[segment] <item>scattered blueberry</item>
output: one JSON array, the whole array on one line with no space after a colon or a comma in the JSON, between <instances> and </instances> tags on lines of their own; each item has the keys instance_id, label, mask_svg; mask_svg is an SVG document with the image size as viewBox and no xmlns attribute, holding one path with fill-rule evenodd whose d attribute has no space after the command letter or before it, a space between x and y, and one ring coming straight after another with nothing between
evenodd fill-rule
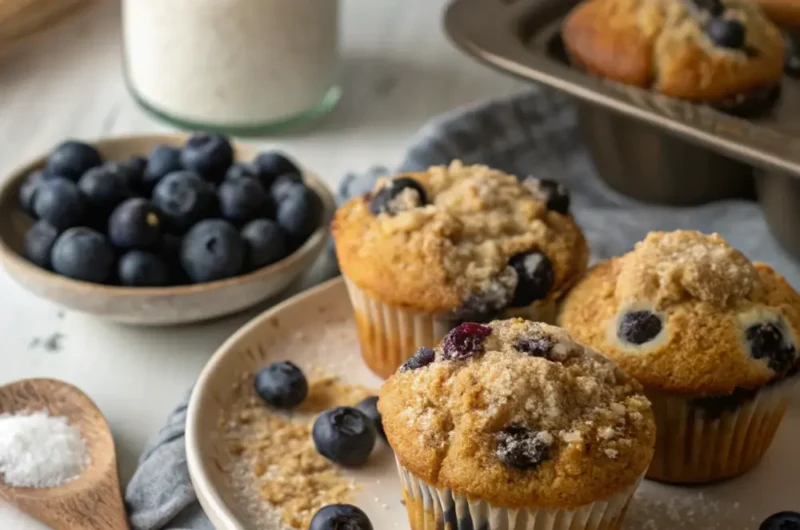
<instances>
[{"instance_id":1,"label":"scattered blueberry","mask_svg":"<svg viewBox=\"0 0 800 530\"><path fill-rule=\"evenodd\" d=\"M212 219L199 222L189 230L183 240L181 250L181 263L189 278L195 283L207 282L219 280L237 275L242 271L245 253L245 244L236 228L226 221L219 219Z\"/></svg>"},{"instance_id":2,"label":"scattered blueberry","mask_svg":"<svg viewBox=\"0 0 800 530\"><path fill-rule=\"evenodd\" d=\"M335 463L343 466L356 467L364 464L368 458L374 446L376 438L376 433L369 419L360 411L351 407L338 407L325 411L319 415L314 423L312 430L312 438L318 452L323 456Z\"/></svg>"},{"instance_id":3,"label":"scattered blueberry","mask_svg":"<svg viewBox=\"0 0 800 530\"><path fill-rule=\"evenodd\" d=\"M219 134L202 132L193 134L186 143L181 151L181 163L185 168L196 172L205 179L217 183L223 180L228 169L232 164L234 153L231 145L227 138Z\"/></svg>"},{"instance_id":4,"label":"scattered blueberry","mask_svg":"<svg viewBox=\"0 0 800 530\"><path fill-rule=\"evenodd\" d=\"M257 219L245 225L240 234L247 245L246 264L246 270L251 271L274 263L286 257L288 248L283 231L275 222L267 219Z\"/></svg>"},{"instance_id":5,"label":"scattered blueberry","mask_svg":"<svg viewBox=\"0 0 800 530\"><path fill-rule=\"evenodd\" d=\"M126 253L120 258L117 269L119 281L122 285L134 287L150 287L165 286L169 284L169 270L167 265L163 259L157 255L150 252L139 250L131 250Z\"/></svg>"},{"instance_id":6,"label":"scattered blueberry","mask_svg":"<svg viewBox=\"0 0 800 530\"><path fill-rule=\"evenodd\" d=\"M553 180L543 179L539 179L539 190L544 196L548 210L554 211L566 215L568 214L571 200L567 188L562 184Z\"/></svg>"},{"instance_id":7,"label":"scattered blueberry","mask_svg":"<svg viewBox=\"0 0 800 530\"><path fill-rule=\"evenodd\" d=\"M493 332L490 327L475 323L468 322L462 324L448 332L443 341L443 355L446 360L463 360L483 352L483 341Z\"/></svg>"},{"instance_id":8,"label":"scattered blueberry","mask_svg":"<svg viewBox=\"0 0 800 530\"><path fill-rule=\"evenodd\" d=\"M128 177L120 168L118 164L111 163L96 167L89 170L79 179L78 186L85 198L91 214L105 217L124 200L130 198L133 194L128 184Z\"/></svg>"},{"instance_id":9,"label":"scattered blueberry","mask_svg":"<svg viewBox=\"0 0 800 530\"><path fill-rule=\"evenodd\" d=\"M217 193L221 215L234 224L240 225L257 218L266 218L274 216L274 206L271 199L258 180L245 178L236 180L227 180L220 184Z\"/></svg>"},{"instance_id":10,"label":"scattered blueberry","mask_svg":"<svg viewBox=\"0 0 800 530\"><path fill-rule=\"evenodd\" d=\"M58 237L52 249L51 258L53 270L61 275L75 279L89 282L102 283L106 281L111 274L115 258L114 252L102 234L92 229L84 227L75 227L67 230Z\"/></svg>"},{"instance_id":11,"label":"scattered blueberry","mask_svg":"<svg viewBox=\"0 0 800 530\"><path fill-rule=\"evenodd\" d=\"M535 468L549 456L549 445L543 441L541 436L535 432L520 426L510 426L496 434L496 454L499 460L507 466L523 470Z\"/></svg>"},{"instance_id":12,"label":"scattered blueberry","mask_svg":"<svg viewBox=\"0 0 800 530\"><path fill-rule=\"evenodd\" d=\"M413 179L408 177L400 177L391 180L370 200L370 211L375 215L386 214L393 215L407 208L422 206L427 203L427 196L425 190L420 183ZM412 204L395 204L395 199L406 190L411 190L410 200Z\"/></svg>"},{"instance_id":13,"label":"scattered blueberry","mask_svg":"<svg viewBox=\"0 0 800 530\"><path fill-rule=\"evenodd\" d=\"M256 394L270 406L283 409L290 409L302 403L308 395L308 385L307 380L302 371L296 365L289 361L284 361L271 364L259 370L255 377L254 386Z\"/></svg>"},{"instance_id":14,"label":"scattered blueberry","mask_svg":"<svg viewBox=\"0 0 800 530\"><path fill-rule=\"evenodd\" d=\"M269 192L273 200L276 204L280 204L287 196L294 192L295 187L303 187L304 185L301 175L297 173L288 173L279 176L272 184Z\"/></svg>"},{"instance_id":15,"label":"scattered blueberry","mask_svg":"<svg viewBox=\"0 0 800 530\"><path fill-rule=\"evenodd\" d=\"M308 530L373 530L373 526L365 513L357 507L346 504L335 504L322 507L313 517L310 523Z\"/></svg>"},{"instance_id":16,"label":"scattered blueberry","mask_svg":"<svg viewBox=\"0 0 800 530\"><path fill-rule=\"evenodd\" d=\"M261 182L259 178L259 171L256 165L250 162L239 162L233 164L227 171L225 177L226 180L230 180L251 179L258 180Z\"/></svg>"},{"instance_id":17,"label":"scattered blueberry","mask_svg":"<svg viewBox=\"0 0 800 530\"><path fill-rule=\"evenodd\" d=\"M743 48L746 42L746 31L744 25L738 20L716 17L710 19L706 25L706 31L710 39L718 46L731 49L739 49Z\"/></svg>"},{"instance_id":18,"label":"scattered blueberry","mask_svg":"<svg viewBox=\"0 0 800 530\"><path fill-rule=\"evenodd\" d=\"M63 230L76 226L82 222L86 213L85 201L78 187L73 181L60 177L54 177L41 182L35 194L34 210L38 218L46 221L59 230Z\"/></svg>"},{"instance_id":19,"label":"scattered blueberry","mask_svg":"<svg viewBox=\"0 0 800 530\"><path fill-rule=\"evenodd\" d=\"M797 353L795 347L785 337L779 322L763 322L747 328L745 335L750 347L752 357L764 360L774 372L782 376L786 374L793 366L797 359Z\"/></svg>"},{"instance_id":20,"label":"scattered blueberry","mask_svg":"<svg viewBox=\"0 0 800 530\"><path fill-rule=\"evenodd\" d=\"M620 320L617 334L618 338L629 343L639 345L646 343L655 338L661 331L662 327L662 323L660 318L652 312L645 310L638 310L624 314Z\"/></svg>"},{"instance_id":21,"label":"scattered blueberry","mask_svg":"<svg viewBox=\"0 0 800 530\"><path fill-rule=\"evenodd\" d=\"M383 428L381 415L377 408L378 396L370 396L358 403L355 408L362 412L364 415L371 420L377 433L384 439L386 439L386 435Z\"/></svg>"},{"instance_id":22,"label":"scattered blueberry","mask_svg":"<svg viewBox=\"0 0 800 530\"><path fill-rule=\"evenodd\" d=\"M35 216L34 205L35 198L38 187L46 178L46 174L45 170L36 170L27 176L20 187L19 196L20 203L23 209L31 216Z\"/></svg>"},{"instance_id":23,"label":"scattered blueberry","mask_svg":"<svg viewBox=\"0 0 800 530\"><path fill-rule=\"evenodd\" d=\"M131 198L119 205L111 214L108 221L108 235L111 243L116 247L122 249L148 249L157 243L161 234L161 223L158 213L146 199L140 198Z\"/></svg>"},{"instance_id":24,"label":"scattered blueberry","mask_svg":"<svg viewBox=\"0 0 800 530\"><path fill-rule=\"evenodd\" d=\"M515 348L522 353L525 353L533 357L541 357L549 360L553 345L553 343L546 337L528 337L519 339L515 345Z\"/></svg>"},{"instance_id":25,"label":"scattered blueberry","mask_svg":"<svg viewBox=\"0 0 800 530\"><path fill-rule=\"evenodd\" d=\"M180 171L169 174L158 183L153 191L152 200L154 206L161 215L168 231L178 234L182 234L196 223L210 215L213 203L213 195L207 183L195 173L190 171Z\"/></svg>"},{"instance_id":26,"label":"scattered blueberry","mask_svg":"<svg viewBox=\"0 0 800 530\"><path fill-rule=\"evenodd\" d=\"M101 156L95 148L85 143L73 140L69 140L60 144L48 158L47 167L50 174L55 175L76 181L88 170L94 167L101 165L103 161Z\"/></svg>"},{"instance_id":27,"label":"scattered blueberry","mask_svg":"<svg viewBox=\"0 0 800 530\"><path fill-rule=\"evenodd\" d=\"M258 168L260 178L263 184L267 189L280 176L286 174L293 174L299 177L301 172L297 166L284 155L277 151L264 152L259 154L254 161L254 165Z\"/></svg>"},{"instance_id":28,"label":"scattered blueberry","mask_svg":"<svg viewBox=\"0 0 800 530\"><path fill-rule=\"evenodd\" d=\"M800 512L784 511L772 515L762 522L758 530L800 530Z\"/></svg>"},{"instance_id":29,"label":"scattered blueberry","mask_svg":"<svg viewBox=\"0 0 800 530\"><path fill-rule=\"evenodd\" d=\"M412 371L426 366L435 361L435 352L433 349L426 347L421 347L418 351L407 360L399 369L400 372Z\"/></svg>"},{"instance_id":30,"label":"scattered blueberry","mask_svg":"<svg viewBox=\"0 0 800 530\"><path fill-rule=\"evenodd\" d=\"M509 263L517 273L518 281L511 305L513 307L525 307L537 300L545 298L554 284L555 277L551 261L543 253L534 251L515 255L510 259Z\"/></svg>"},{"instance_id":31,"label":"scattered blueberry","mask_svg":"<svg viewBox=\"0 0 800 530\"><path fill-rule=\"evenodd\" d=\"M24 256L33 263L48 270L51 266L51 254L52 248L59 234L58 230L45 221L38 221L27 230L24 237L23 246Z\"/></svg>"},{"instance_id":32,"label":"scattered blueberry","mask_svg":"<svg viewBox=\"0 0 800 530\"><path fill-rule=\"evenodd\" d=\"M317 228L318 213L316 196L313 191L304 186L297 186L277 205L276 220L294 245L298 245L307 239Z\"/></svg>"},{"instance_id":33,"label":"scattered blueberry","mask_svg":"<svg viewBox=\"0 0 800 530\"><path fill-rule=\"evenodd\" d=\"M180 149L169 145L158 145L150 152L142 178L142 188L145 193L150 193L162 178L171 173L179 171L183 169L180 161Z\"/></svg>"}]
</instances>

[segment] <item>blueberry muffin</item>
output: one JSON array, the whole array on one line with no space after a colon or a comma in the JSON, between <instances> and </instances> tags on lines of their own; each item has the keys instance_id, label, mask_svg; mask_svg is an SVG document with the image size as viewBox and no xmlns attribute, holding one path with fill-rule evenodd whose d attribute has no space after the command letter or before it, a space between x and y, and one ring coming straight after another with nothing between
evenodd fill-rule
<instances>
[{"instance_id":1,"label":"blueberry muffin","mask_svg":"<svg viewBox=\"0 0 800 530\"><path fill-rule=\"evenodd\" d=\"M687 231L651 233L630 253L595 266L565 299L558 322L577 340L611 357L623 370L643 384L653 406L658 426L656 453L647 477L673 483L704 483L740 475L755 466L766 452L784 415L790 390L796 381L800 360L796 348L800 326L800 297L781 276L764 263L752 263L719 236Z\"/></svg>"},{"instance_id":2,"label":"blueberry muffin","mask_svg":"<svg viewBox=\"0 0 800 530\"><path fill-rule=\"evenodd\" d=\"M447 166L432 167L423 172L404 174L380 181L371 194L350 200L337 211L332 227L338 259L354 308L363 358L372 370L383 378L390 376L419 346L433 346L453 325L467 320L487 321L499 315L512 315L553 322L556 302L585 271L589 252L584 237L569 212L569 196L564 187L552 181L516 177L481 165L466 166L457 161Z\"/></svg>"},{"instance_id":3,"label":"blueberry muffin","mask_svg":"<svg viewBox=\"0 0 800 530\"><path fill-rule=\"evenodd\" d=\"M752 0L587 0L572 10L563 24L562 35L566 49L573 63L596 75L625 84L651 89L669 96L715 105L731 110L752 106L754 101L768 100L773 96L782 76L784 57L784 43L780 32Z\"/></svg>"},{"instance_id":4,"label":"blueberry muffin","mask_svg":"<svg viewBox=\"0 0 800 530\"><path fill-rule=\"evenodd\" d=\"M656 434L651 408L639 385L603 356L572 341L564 329L516 318L483 324L464 323L450 331L436 349L422 348L383 384L378 404L388 441L395 452L412 530L439 528L575 530L615 530L621 527L627 505L650 461Z\"/></svg>"}]
</instances>

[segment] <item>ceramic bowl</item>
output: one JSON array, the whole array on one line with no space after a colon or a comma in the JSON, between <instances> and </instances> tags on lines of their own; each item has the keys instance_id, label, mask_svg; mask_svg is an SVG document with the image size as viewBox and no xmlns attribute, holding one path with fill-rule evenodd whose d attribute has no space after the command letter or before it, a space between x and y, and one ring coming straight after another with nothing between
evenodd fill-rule
<instances>
[{"instance_id":1,"label":"ceramic bowl","mask_svg":"<svg viewBox=\"0 0 800 530\"><path fill-rule=\"evenodd\" d=\"M102 285L73 280L41 268L28 261L21 255L23 236L34 220L23 211L18 199L19 189L28 173L45 166L47 157L43 156L18 169L5 179L0 190L0 257L8 274L27 290L68 309L91 314L115 322L136 325L168 325L197 322L216 318L244 310L278 293L309 268L324 249L328 238L328 226L335 208L335 202L329 190L321 180L309 173L304 174L305 183L320 197L323 206L320 226L299 249L281 261L248 274L213 282L182 286L155 288L136 288ZM181 145L188 139L185 135L150 135L122 137L101 140L94 144L106 160L120 160L136 155L146 155L158 144ZM252 160L260 150L255 146L234 143L236 160Z\"/></svg>"}]
</instances>

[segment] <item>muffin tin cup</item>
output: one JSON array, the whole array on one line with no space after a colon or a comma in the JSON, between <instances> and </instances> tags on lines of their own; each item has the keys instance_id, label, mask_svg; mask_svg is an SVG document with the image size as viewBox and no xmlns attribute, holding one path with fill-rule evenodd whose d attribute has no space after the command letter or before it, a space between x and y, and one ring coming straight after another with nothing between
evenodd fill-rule
<instances>
[{"instance_id":1,"label":"muffin tin cup","mask_svg":"<svg viewBox=\"0 0 800 530\"><path fill-rule=\"evenodd\" d=\"M744 474L758 464L770 446L787 408L790 391L794 387L797 377L762 389L752 399L733 411L725 411L720 416L706 417L704 411L694 404L692 398L647 390L646 393L652 404L658 431L654 458L646 474L647 479L676 484L702 484L731 478Z\"/></svg>"},{"instance_id":2,"label":"muffin tin cup","mask_svg":"<svg viewBox=\"0 0 800 530\"><path fill-rule=\"evenodd\" d=\"M343 275L354 311L362 357L367 366L376 374L385 379L392 375L403 363L421 347L434 347L453 326L454 322L437 315L416 311L400 306L384 302L372 296L355 285L347 276ZM555 322L555 303L542 301L526 308L509 310L495 318L503 318L517 316L549 323Z\"/></svg>"},{"instance_id":3,"label":"muffin tin cup","mask_svg":"<svg viewBox=\"0 0 800 530\"><path fill-rule=\"evenodd\" d=\"M398 468L411 530L527 530L531 529L542 530L618 530L621 526L631 499L639 485L641 478L624 490L607 499L571 509L543 508L532 507L519 509L512 509L494 506L483 500L470 499L449 489L439 489L426 483L409 472L398 460Z\"/></svg>"}]
</instances>

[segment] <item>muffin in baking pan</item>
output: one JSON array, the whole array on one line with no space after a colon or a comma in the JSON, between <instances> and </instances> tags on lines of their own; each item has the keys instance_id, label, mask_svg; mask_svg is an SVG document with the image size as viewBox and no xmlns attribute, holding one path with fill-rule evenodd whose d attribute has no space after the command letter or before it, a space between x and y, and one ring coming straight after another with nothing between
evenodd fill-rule
<instances>
[{"instance_id":1,"label":"muffin in baking pan","mask_svg":"<svg viewBox=\"0 0 800 530\"><path fill-rule=\"evenodd\" d=\"M650 89L668 96L734 109L752 105L753 101L771 100L781 80L784 62L784 43L780 31L751 0L586 0L571 11L565 20L562 30L563 40L571 62L598 76L629 85Z\"/></svg>"},{"instance_id":2,"label":"muffin in baking pan","mask_svg":"<svg viewBox=\"0 0 800 530\"><path fill-rule=\"evenodd\" d=\"M362 354L367 365L380 376L387 377L421 346L434 346L450 328L462 321L487 321L505 314L552 322L555 318L555 305L568 288L586 272L588 248L581 231L569 212L569 195L563 186L553 181L517 177L482 165L464 165L457 161L447 166L430 167L427 171L399 175L379 182L371 194L350 200L337 211L332 228L338 258L355 311Z\"/></svg>"},{"instance_id":3,"label":"muffin in baking pan","mask_svg":"<svg viewBox=\"0 0 800 530\"><path fill-rule=\"evenodd\" d=\"M774 270L764 263L753 263L719 236L687 231L650 233L632 252L596 265L565 299L558 321L577 340L613 358L624 371L642 383L652 403L658 427L657 449L647 477L673 483L704 483L740 475L756 465L768 449L786 410L789 392L795 384L800 363L797 348L800 326L800 295Z\"/></svg>"},{"instance_id":4,"label":"muffin in baking pan","mask_svg":"<svg viewBox=\"0 0 800 530\"><path fill-rule=\"evenodd\" d=\"M638 383L620 371L612 361L573 341L563 329L517 318L481 324L467 322L453 329L435 349L423 348L383 385L378 404L387 438L395 453L412 530L459 528L494 530L615 530L620 528L628 504L652 456L656 431L651 408Z\"/></svg>"}]
</instances>

